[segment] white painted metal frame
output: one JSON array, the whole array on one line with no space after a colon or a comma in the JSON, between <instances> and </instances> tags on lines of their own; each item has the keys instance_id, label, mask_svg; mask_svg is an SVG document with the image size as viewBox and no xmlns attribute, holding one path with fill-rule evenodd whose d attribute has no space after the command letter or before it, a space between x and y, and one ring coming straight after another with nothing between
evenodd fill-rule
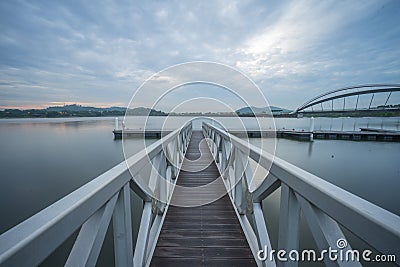
<instances>
[{"instance_id":1,"label":"white painted metal frame","mask_svg":"<svg viewBox=\"0 0 400 267\"><path fill-rule=\"evenodd\" d=\"M159 201L160 197L168 202L173 190L175 175L179 169L191 136L192 122L164 137L140 152L127 159L73 192L4 233L0 237L0 266L34 266L39 264L70 236L76 231L80 230L65 266L95 266L112 216L113 219L115 260L115 266L142 266L146 264L145 260L157 237L156 233L161 227L161 217L165 209L166 203ZM138 238L135 249L135 255L133 252L130 197L131 189L143 199L144 203ZM155 180L153 195L149 195L133 180L131 174L135 177L150 160L157 170L152 172L150 181L160 177L169 181L173 186L159 180Z\"/></svg>"},{"instance_id":2,"label":"white painted metal frame","mask_svg":"<svg viewBox=\"0 0 400 267\"><path fill-rule=\"evenodd\" d=\"M327 249L329 246L336 250L336 241L344 236L339 224L346 228L383 254L396 254L396 264L400 264L400 217L324 180L262 150L208 123L203 123L202 129L211 150L227 187L232 189L229 193L255 258L258 251L267 246L269 252L272 249L262 209L262 200L281 187L281 195L278 246L275 250L283 249L288 252L299 247L299 226L300 212L305 217L319 250ZM250 165L248 163L250 159L258 162L259 166L266 169L270 167L268 174L261 184L254 190L249 190L249 182L252 177ZM297 262L280 262L273 259L272 261L258 262L258 266L297 266ZM326 258L324 263L328 266L360 266L359 262L330 261ZM344 250L351 250L349 244Z\"/></svg>"}]
</instances>

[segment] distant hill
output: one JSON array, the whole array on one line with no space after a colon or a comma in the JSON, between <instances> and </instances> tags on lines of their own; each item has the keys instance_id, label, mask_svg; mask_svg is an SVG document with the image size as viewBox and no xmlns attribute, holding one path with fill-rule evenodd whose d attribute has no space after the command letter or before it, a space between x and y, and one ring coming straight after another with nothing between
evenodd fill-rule
<instances>
[{"instance_id":1,"label":"distant hill","mask_svg":"<svg viewBox=\"0 0 400 267\"><path fill-rule=\"evenodd\" d=\"M104 113L111 112L116 112L125 113L127 109L123 107L114 107L102 108L86 106L76 105L78 104L71 104L73 105L58 106L50 107L46 108L47 111L66 112L106 112ZM156 110L148 108L140 107L136 107L138 108L129 109L128 114L130 115L145 116L150 114L151 115L158 115L162 116L164 115L168 115L168 114L161 111Z\"/></svg>"},{"instance_id":2,"label":"distant hill","mask_svg":"<svg viewBox=\"0 0 400 267\"><path fill-rule=\"evenodd\" d=\"M5 109L4 111L0 111L0 118L44 118L71 117L90 117L113 116L124 116L127 109L123 107L113 107L103 108L87 106L83 106L75 104L71 104L73 105L55 106L50 107L43 109L31 109L27 110L11 109ZM129 115L138 116L167 116L168 114L162 111L155 110L149 108L139 107L137 108L129 109L128 112Z\"/></svg>"},{"instance_id":3,"label":"distant hill","mask_svg":"<svg viewBox=\"0 0 400 267\"><path fill-rule=\"evenodd\" d=\"M69 117L91 117L114 116L123 116L126 114L132 116L166 116L169 114L162 111L144 107L138 107L130 109L123 107L116 107L118 106L104 108L88 106L84 106L76 104L71 105L57 106L53 106L43 109L31 109L27 110L11 109L7 109L3 111L0 111L0 118L33 118L31 117L44 118ZM268 115L270 112L267 107L245 107L235 111L240 116ZM282 115L288 114L290 110L274 106L270 106L270 109L273 115ZM204 113L184 113L182 114L170 114L173 115L181 116L190 115L201 115ZM209 112L204 114L209 115L220 115L222 114ZM227 114L225 116L230 116L234 114Z\"/></svg>"},{"instance_id":4,"label":"distant hill","mask_svg":"<svg viewBox=\"0 0 400 267\"><path fill-rule=\"evenodd\" d=\"M244 107L235 111L239 115L254 115L252 114L258 115L267 114L271 112L272 112L272 114L284 113L288 113L292 111L282 108L274 106L269 106L269 110L268 107L261 107L263 108L256 107L250 106L252 107Z\"/></svg>"},{"instance_id":5,"label":"distant hill","mask_svg":"<svg viewBox=\"0 0 400 267\"><path fill-rule=\"evenodd\" d=\"M136 107L138 108L129 109L127 113L127 115L144 116L149 116L147 115L154 116L167 116L168 114L162 111L160 111L148 108L140 107Z\"/></svg>"},{"instance_id":6,"label":"distant hill","mask_svg":"<svg viewBox=\"0 0 400 267\"><path fill-rule=\"evenodd\" d=\"M122 107L117 107L101 108L88 106L84 106L75 104L71 104L71 105L58 106L54 106L46 108L45 110L50 111L62 112L65 111L99 111L97 112L106 111L112 111L125 112L126 110L126 108Z\"/></svg>"}]
</instances>

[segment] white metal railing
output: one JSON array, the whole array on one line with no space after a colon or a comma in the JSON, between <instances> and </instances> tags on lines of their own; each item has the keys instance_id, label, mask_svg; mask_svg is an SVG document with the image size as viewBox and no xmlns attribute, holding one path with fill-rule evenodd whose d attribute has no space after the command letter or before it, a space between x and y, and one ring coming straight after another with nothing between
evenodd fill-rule
<instances>
[{"instance_id":1,"label":"white metal railing","mask_svg":"<svg viewBox=\"0 0 400 267\"><path fill-rule=\"evenodd\" d=\"M191 134L193 124L189 123L183 127L175 131L104 173L70 194L11 229L0 236L0 266L28 266L37 265L47 257L75 231L79 232L66 263L67 266L95 266L109 223L113 217L115 266L149 266L166 211L167 205L173 190L174 180L178 175ZM202 129L225 183L228 188L233 187L229 194L256 261L258 251L266 246L270 252L272 249L262 209L262 200L281 187L278 248L286 251L299 250L299 219L302 212L319 249L336 248L336 241L344 237L339 223L382 253L396 255L396 264L400 259L400 217L385 210L334 185L262 150L210 124L203 123ZM136 246L133 254L130 197L130 189L143 199L144 203ZM249 186L254 175L248 161L255 160L262 168L269 169L267 176L259 186L254 190ZM150 160L152 166L148 182L139 185L133 177L142 175L140 171L148 165ZM274 259L266 262L257 261L259 266L297 266L297 261L278 262ZM359 265L358 262L331 261L325 258L325 263L330 266ZM352 250L348 245L343 252Z\"/></svg>"},{"instance_id":2,"label":"white metal railing","mask_svg":"<svg viewBox=\"0 0 400 267\"><path fill-rule=\"evenodd\" d=\"M174 180L177 175L190 139L193 123L189 123L164 137L81 187L53 204L4 233L0 237L0 266L34 266L39 264L70 236L79 229L79 232L65 265L70 266L95 266L98 257L101 249L110 220L113 218L113 228L115 259L115 266L142 266L148 264L148 255L152 254L158 234L160 230L166 206L173 190ZM144 203L137 242L133 256L130 197L131 189L143 199ZM133 178L148 164L150 160L152 166L148 185L138 184ZM160 182L160 176L165 178L166 182Z\"/></svg>"},{"instance_id":3,"label":"white metal railing","mask_svg":"<svg viewBox=\"0 0 400 267\"><path fill-rule=\"evenodd\" d=\"M378 251L388 255L396 255L396 263L400 264L400 217L293 165L262 150L208 123L203 123L202 129L224 181L227 188L232 190L228 191L250 246L259 266L298 266L296 261L279 261L275 258L261 262L257 258L257 253L267 245L268 251L273 251L271 245L262 208L262 200L281 187L278 242L278 248L274 251L283 250L287 252L299 249L299 227L300 213L302 212L310 229L317 246L320 251L328 248L337 249L337 240L344 239L344 235L339 225L343 226L362 239ZM249 163L252 159L268 171L266 177L256 189L249 187L253 174ZM358 261L331 261L328 257L324 257L324 263L328 266L361 266ZM351 246L343 247L343 254L351 250Z\"/></svg>"}]
</instances>

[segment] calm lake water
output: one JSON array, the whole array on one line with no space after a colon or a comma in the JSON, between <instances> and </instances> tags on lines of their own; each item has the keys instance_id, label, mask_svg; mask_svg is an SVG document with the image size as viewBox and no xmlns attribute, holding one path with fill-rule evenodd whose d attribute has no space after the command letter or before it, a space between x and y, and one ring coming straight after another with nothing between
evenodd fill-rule
<instances>
[{"instance_id":1,"label":"calm lake water","mask_svg":"<svg viewBox=\"0 0 400 267\"><path fill-rule=\"evenodd\" d=\"M114 126L114 118L79 118L75 119L28 119L0 120L0 164L1 168L0 189L0 233L4 232L97 176L120 162L124 160L121 140L114 140L112 130ZM400 195L398 191L400 183L400 143L339 141L331 140L316 140L312 143L278 139L276 143L276 155L347 190L395 213L400 215ZM350 130L367 127L399 130L400 118L315 118L315 129ZM271 232L277 230L279 192L276 192L264 202L269 209L265 216L274 218L268 226ZM309 118L291 119L275 119L276 128L308 130L310 123ZM112 239L108 236L99 260L99 266L109 266L113 264ZM137 229L140 215L141 203L138 198L133 195L132 201L134 218L134 233ZM58 265L67 255L61 249L42 265L50 266ZM238 128L233 118L217 118L229 128ZM175 117L167 127L172 129L190 118ZM129 139L130 147L137 147L138 152L143 146L143 140ZM149 128L159 128L161 118L152 118L148 125ZM246 127L251 128L257 126L252 118L242 118ZM256 145L261 144L261 139L251 139L250 142ZM137 127L143 124L143 117L137 117ZM301 245L308 246L310 238L305 238ZM272 234L272 242L276 244L276 236ZM270 128L268 124L262 124L262 128Z\"/></svg>"}]
</instances>

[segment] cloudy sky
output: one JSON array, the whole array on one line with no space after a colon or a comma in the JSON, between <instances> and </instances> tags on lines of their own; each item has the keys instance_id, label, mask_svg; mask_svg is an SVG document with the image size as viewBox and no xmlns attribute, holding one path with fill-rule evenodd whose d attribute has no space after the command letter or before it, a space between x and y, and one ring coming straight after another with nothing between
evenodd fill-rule
<instances>
[{"instance_id":1,"label":"cloudy sky","mask_svg":"<svg viewBox=\"0 0 400 267\"><path fill-rule=\"evenodd\" d=\"M73 103L100 106L126 106L136 89L151 75L172 65L190 61L210 61L225 64L236 68L253 79L265 95L271 105L294 108L321 92L346 86L369 83L400 83L400 0L328 1L313 0L279 1L84 1L76 0L58 1L0 0L0 108L26 108Z\"/></svg>"}]
</instances>

